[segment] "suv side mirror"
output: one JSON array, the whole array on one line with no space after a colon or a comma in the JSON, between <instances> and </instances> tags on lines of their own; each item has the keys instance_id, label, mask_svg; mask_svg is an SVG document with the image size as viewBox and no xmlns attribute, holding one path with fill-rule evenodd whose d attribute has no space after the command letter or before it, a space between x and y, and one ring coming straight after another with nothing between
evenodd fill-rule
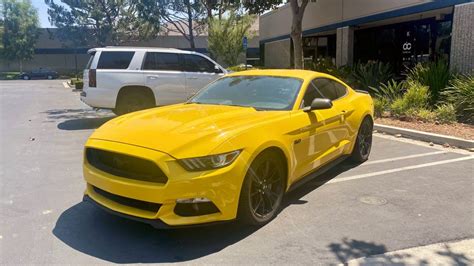
<instances>
[{"instance_id":1,"label":"suv side mirror","mask_svg":"<svg viewBox=\"0 0 474 266\"><path fill-rule=\"evenodd\" d=\"M331 100L330 99L316 98L312 101L311 106L304 107L303 110L305 112L309 112L313 110L317 110L328 109L332 108L333 105Z\"/></svg>"},{"instance_id":2,"label":"suv side mirror","mask_svg":"<svg viewBox=\"0 0 474 266\"><path fill-rule=\"evenodd\" d=\"M214 72L218 74L220 73L224 73L223 72L216 64L214 67Z\"/></svg>"}]
</instances>

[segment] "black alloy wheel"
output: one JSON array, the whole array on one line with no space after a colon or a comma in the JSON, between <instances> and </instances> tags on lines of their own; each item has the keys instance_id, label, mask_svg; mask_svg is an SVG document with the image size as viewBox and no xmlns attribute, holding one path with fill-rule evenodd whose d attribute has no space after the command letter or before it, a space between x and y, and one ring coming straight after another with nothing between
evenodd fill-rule
<instances>
[{"instance_id":1,"label":"black alloy wheel","mask_svg":"<svg viewBox=\"0 0 474 266\"><path fill-rule=\"evenodd\" d=\"M366 161L369 157L371 149L372 143L373 122L370 118L366 117L363 121L359 129L355 145L353 152L351 156L352 160L359 163Z\"/></svg>"},{"instance_id":2,"label":"black alloy wheel","mask_svg":"<svg viewBox=\"0 0 474 266\"><path fill-rule=\"evenodd\" d=\"M273 153L267 152L258 156L254 161L248 171L242 188L241 199L239 207L239 218L248 224L261 225L266 223L275 217L282 201L285 189L285 178L286 174L283 165L285 162Z\"/></svg>"}]
</instances>

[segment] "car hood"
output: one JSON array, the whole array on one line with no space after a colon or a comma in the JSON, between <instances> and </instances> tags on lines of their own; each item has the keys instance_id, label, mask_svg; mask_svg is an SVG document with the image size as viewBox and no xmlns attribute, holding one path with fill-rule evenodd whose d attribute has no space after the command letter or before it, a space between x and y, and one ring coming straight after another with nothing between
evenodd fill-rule
<instances>
[{"instance_id":1,"label":"car hood","mask_svg":"<svg viewBox=\"0 0 474 266\"><path fill-rule=\"evenodd\" d=\"M268 123L275 118L288 115L288 112L280 111L256 111L254 108L218 105L192 104L181 104L141 111L118 117L106 123L94 132L91 138L118 142L149 148L167 153L178 158L207 155L226 140L237 135L241 132L264 123ZM244 148L241 146L234 149Z\"/></svg>"}]
</instances>

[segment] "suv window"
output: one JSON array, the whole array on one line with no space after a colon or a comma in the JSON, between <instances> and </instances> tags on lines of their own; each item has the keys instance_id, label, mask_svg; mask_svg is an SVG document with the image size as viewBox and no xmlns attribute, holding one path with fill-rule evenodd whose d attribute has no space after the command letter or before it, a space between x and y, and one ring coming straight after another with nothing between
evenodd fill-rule
<instances>
[{"instance_id":1,"label":"suv window","mask_svg":"<svg viewBox=\"0 0 474 266\"><path fill-rule=\"evenodd\" d=\"M205 58L197 55L188 54L184 54L185 70L185 71L190 72L205 72L214 73L215 71L215 67L214 63L211 62Z\"/></svg>"},{"instance_id":2,"label":"suv window","mask_svg":"<svg viewBox=\"0 0 474 266\"><path fill-rule=\"evenodd\" d=\"M107 51L101 53L100 56L97 67L97 69L127 69L131 61L134 54L134 52Z\"/></svg>"},{"instance_id":3,"label":"suv window","mask_svg":"<svg viewBox=\"0 0 474 266\"><path fill-rule=\"evenodd\" d=\"M86 65L85 69L90 69L93 59L95 55L95 52L94 52L90 54L90 57Z\"/></svg>"},{"instance_id":4,"label":"suv window","mask_svg":"<svg viewBox=\"0 0 474 266\"><path fill-rule=\"evenodd\" d=\"M179 56L178 54L170 53L148 52L147 52L143 68L145 70L162 70L177 71L181 71L182 69L179 60Z\"/></svg>"}]
</instances>

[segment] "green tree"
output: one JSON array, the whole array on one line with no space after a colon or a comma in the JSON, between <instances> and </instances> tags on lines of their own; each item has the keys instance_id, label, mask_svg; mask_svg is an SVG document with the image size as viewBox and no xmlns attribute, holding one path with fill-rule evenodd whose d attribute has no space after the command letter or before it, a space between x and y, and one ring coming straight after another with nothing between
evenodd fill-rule
<instances>
[{"instance_id":1,"label":"green tree","mask_svg":"<svg viewBox=\"0 0 474 266\"><path fill-rule=\"evenodd\" d=\"M240 15L234 10L232 10L227 17L220 19L209 20L209 30L208 44L210 52L216 57L222 60L228 65L236 65L238 62L239 55L244 51L242 44L242 40L244 36L251 37L255 34L249 30L250 29L256 17L249 15Z\"/></svg>"},{"instance_id":2,"label":"green tree","mask_svg":"<svg viewBox=\"0 0 474 266\"><path fill-rule=\"evenodd\" d=\"M44 0L48 7L49 21L58 28L58 36L62 36L63 39L69 38L79 42L88 42L92 41L96 46L104 46L110 43L116 45L131 41L143 40L156 36L159 30L159 23L154 12L157 12L156 4L151 1L127 0L61 0L61 3L57 3L53 0ZM143 3L150 4L149 7Z\"/></svg>"},{"instance_id":3,"label":"green tree","mask_svg":"<svg viewBox=\"0 0 474 266\"><path fill-rule=\"evenodd\" d=\"M189 43L191 49L195 50L195 38L205 31L206 19L209 14L212 14L202 0L178 0L174 1L164 0L160 0L160 13L162 20L162 27L165 33L174 32L181 34Z\"/></svg>"},{"instance_id":4,"label":"green tree","mask_svg":"<svg viewBox=\"0 0 474 266\"><path fill-rule=\"evenodd\" d=\"M20 73L23 69L23 61L31 60L34 54L35 45L38 37L38 32L37 28L38 24L38 18L37 11L31 4L30 0L23 0L19 1L15 0L3 0L3 5L2 9L3 13L3 32L2 40L3 46L2 57L7 60L14 61L18 61L20 66Z\"/></svg>"}]
</instances>

